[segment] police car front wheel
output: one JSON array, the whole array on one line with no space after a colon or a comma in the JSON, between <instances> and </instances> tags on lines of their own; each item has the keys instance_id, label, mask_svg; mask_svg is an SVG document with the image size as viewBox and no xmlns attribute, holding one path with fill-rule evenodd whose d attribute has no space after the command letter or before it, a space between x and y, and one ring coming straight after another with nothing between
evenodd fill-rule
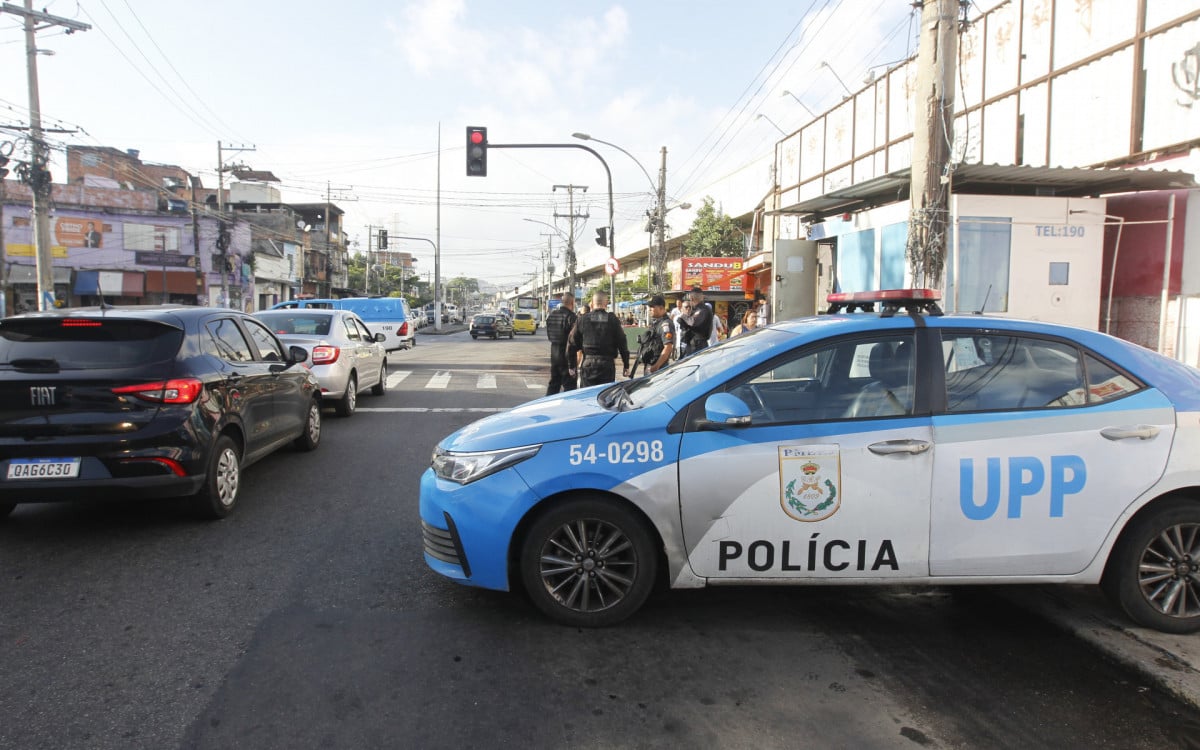
<instances>
[{"instance_id":1,"label":"police car front wheel","mask_svg":"<svg viewBox=\"0 0 1200 750\"><path fill-rule=\"evenodd\" d=\"M1188 633L1200 630L1200 502L1181 498L1167 501L1133 521L1116 547L1104 580L1104 587L1109 596L1138 624L1165 632Z\"/></svg>"},{"instance_id":2,"label":"police car front wheel","mask_svg":"<svg viewBox=\"0 0 1200 750\"><path fill-rule=\"evenodd\" d=\"M580 627L600 627L619 623L638 610L651 592L656 574L658 561L652 536L644 520L631 510L612 501L595 498L581 498L562 503L537 519L530 528L522 547L520 565L522 581L534 604L552 619L564 624Z\"/></svg>"}]
</instances>

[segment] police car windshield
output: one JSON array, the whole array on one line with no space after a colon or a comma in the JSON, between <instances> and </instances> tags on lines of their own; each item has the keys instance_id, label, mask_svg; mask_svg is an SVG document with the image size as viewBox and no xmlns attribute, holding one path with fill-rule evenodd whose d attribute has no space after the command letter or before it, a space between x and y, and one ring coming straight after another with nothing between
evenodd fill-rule
<instances>
[{"instance_id":1,"label":"police car windshield","mask_svg":"<svg viewBox=\"0 0 1200 750\"><path fill-rule=\"evenodd\" d=\"M748 358L785 340L794 341L794 335L781 331L769 329L757 329L754 336L748 335L727 340L714 347L710 347L678 361L672 365L644 378L629 382L627 389L630 398L625 409L646 407L669 400L703 384L710 386L727 376L728 371L742 364Z\"/></svg>"}]
</instances>

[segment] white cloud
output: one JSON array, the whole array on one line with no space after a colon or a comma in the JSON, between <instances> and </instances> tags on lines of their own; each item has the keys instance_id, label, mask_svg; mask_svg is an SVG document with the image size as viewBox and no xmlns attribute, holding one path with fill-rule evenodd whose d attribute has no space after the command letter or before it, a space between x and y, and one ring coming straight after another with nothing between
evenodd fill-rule
<instances>
[{"instance_id":1,"label":"white cloud","mask_svg":"<svg viewBox=\"0 0 1200 750\"><path fill-rule=\"evenodd\" d=\"M603 78L612 68L610 57L625 44L630 33L627 11L616 5L599 17L570 18L557 28L539 29L523 26L482 30L471 25L469 11L464 0L419 0L401 9L402 23L388 22L388 28L409 67L420 76L455 73L478 88L491 91L520 103L544 103L551 97L574 93L585 95L593 81Z\"/></svg>"}]
</instances>

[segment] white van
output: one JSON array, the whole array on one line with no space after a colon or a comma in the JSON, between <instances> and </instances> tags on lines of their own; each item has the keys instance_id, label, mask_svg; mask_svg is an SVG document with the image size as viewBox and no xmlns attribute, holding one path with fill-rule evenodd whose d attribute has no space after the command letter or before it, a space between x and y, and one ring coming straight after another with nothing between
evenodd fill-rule
<instances>
[{"instance_id":1,"label":"white van","mask_svg":"<svg viewBox=\"0 0 1200 750\"><path fill-rule=\"evenodd\" d=\"M372 333L383 333L386 337L384 344L386 350L409 349L416 345L416 323L405 299L397 297L351 297L336 300L335 306L339 309L351 310L359 316L366 324Z\"/></svg>"},{"instance_id":2,"label":"white van","mask_svg":"<svg viewBox=\"0 0 1200 750\"><path fill-rule=\"evenodd\" d=\"M372 334L381 332L387 337L383 344L388 351L413 348L416 343L416 324L406 299L394 297L351 297L335 299L300 299L284 301L273 305L271 309L300 309L307 308L330 309L343 309L353 311L368 327Z\"/></svg>"},{"instance_id":3,"label":"white van","mask_svg":"<svg viewBox=\"0 0 1200 750\"><path fill-rule=\"evenodd\" d=\"M445 318L452 323L460 323L464 322L464 318L457 305L451 304L446 304L444 308Z\"/></svg>"}]
</instances>

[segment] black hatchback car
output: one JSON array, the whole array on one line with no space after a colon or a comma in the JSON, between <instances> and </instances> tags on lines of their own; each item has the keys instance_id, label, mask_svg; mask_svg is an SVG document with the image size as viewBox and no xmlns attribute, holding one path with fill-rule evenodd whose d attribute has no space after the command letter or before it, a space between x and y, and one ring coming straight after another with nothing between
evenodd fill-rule
<instances>
[{"instance_id":1,"label":"black hatchback car","mask_svg":"<svg viewBox=\"0 0 1200 750\"><path fill-rule=\"evenodd\" d=\"M469 330L471 337L477 339L482 336L496 339L503 336L511 339L515 336L511 321L503 314L489 314L478 314L472 318Z\"/></svg>"},{"instance_id":2,"label":"black hatchback car","mask_svg":"<svg viewBox=\"0 0 1200 750\"><path fill-rule=\"evenodd\" d=\"M303 363L308 355L302 347L285 348L269 329L249 315L234 310L177 306L73 309L22 315L0 320L0 520L19 503L92 499L96 497L157 497L192 496L202 514L216 519L229 515L237 502L242 468L288 444L309 452L318 446L321 433L320 385Z\"/></svg>"}]
</instances>

